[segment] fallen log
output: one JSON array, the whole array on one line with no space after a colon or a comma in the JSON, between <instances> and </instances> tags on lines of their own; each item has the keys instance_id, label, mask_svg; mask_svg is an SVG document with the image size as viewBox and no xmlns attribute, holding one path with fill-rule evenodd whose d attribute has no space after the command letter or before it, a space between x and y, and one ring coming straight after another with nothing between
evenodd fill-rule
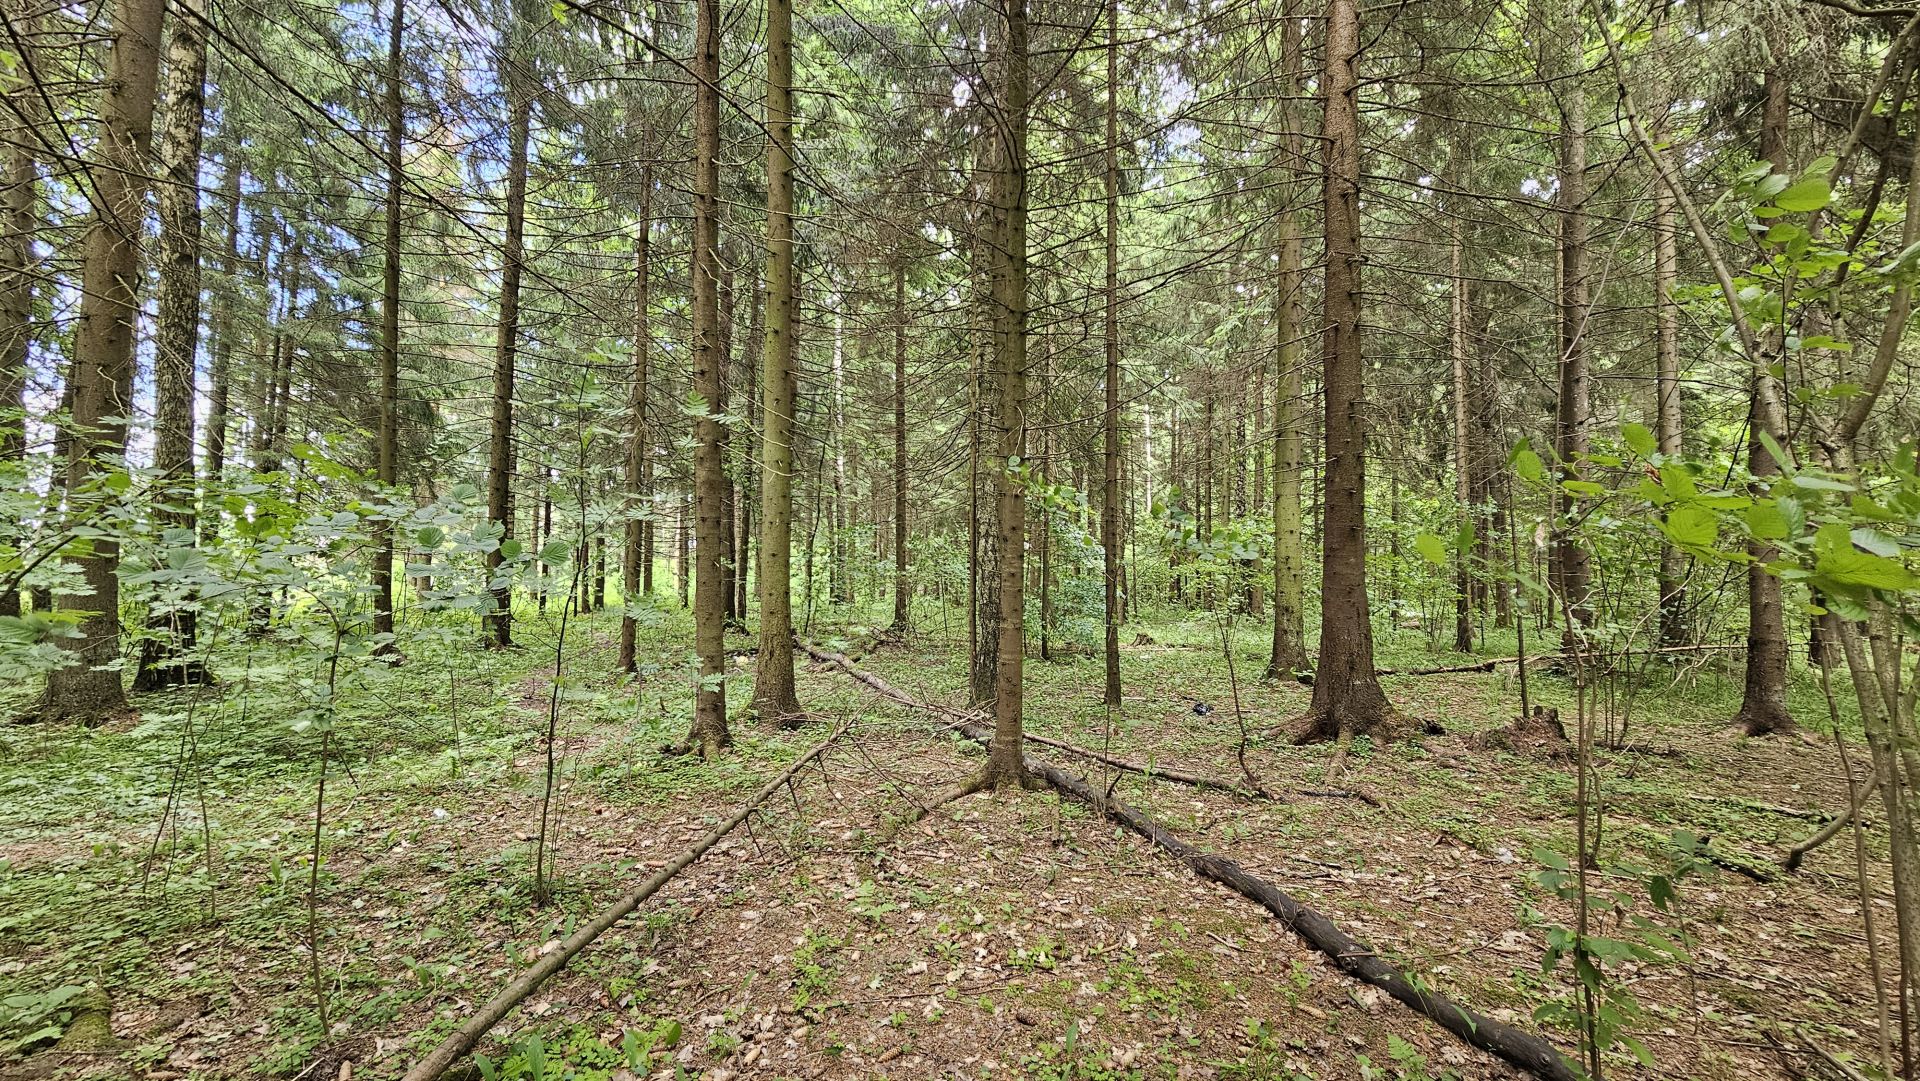
<instances>
[{"instance_id":1,"label":"fallen log","mask_svg":"<svg viewBox=\"0 0 1920 1081\"><path fill-rule=\"evenodd\" d=\"M849 720L802 755L745 802L729 817L710 829L693 846L663 866L634 889L613 902L562 942L559 948L539 959L474 1013L465 1023L404 1074L403 1081L436 1081L456 1061L471 1052L478 1043L504 1017L607 930L614 926L742 823L765 801L846 733L853 724Z\"/></svg>"},{"instance_id":2,"label":"fallen log","mask_svg":"<svg viewBox=\"0 0 1920 1081\"><path fill-rule=\"evenodd\" d=\"M1866 784L1858 786L1858 793L1845 810L1804 840L1794 845L1782 859L1783 868L1789 872L1797 871L1807 854L1833 838L1859 814L1868 799L1878 790L1879 776L1877 771L1868 776Z\"/></svg>"},{"instance_id":3,"label":"fallen log","mask_svg":"<svg viewBox=\"0 0 1920 1081\"><path fill-rule=\"evenodd\" d=\"M1528 663L1576 660L1574 653L1545 653L1496 657L1473 662L1450 665L1404 669L1376 668L1375 675L1421 676L1458 673L1491 672L1501 665L1516 664L1523 660ZM1599 652L1587 654L1585 660L1593 661L1622 656L1648 656L1687 653L1715 652L1746 648L1738 644L1701 644L1697 645L1663 647L1615 652Z\"/></svg>"},{"instance_id":4,"label":"fallen log","mask_svg":"<svg viewBox=\"0 0 1920 1081\"><path fill-rule=\"evenodd\" d=\"M1815 821L1823 821L1828 817L1822 812L1743 798L1687 793L1681 797L1692 802L1724 804L1745 810Z\"/></svg>"},{"instance_id":5,"label":"fallen log","mask_svg":"<svg viewBox=\"0 0 1920 1081\"><path fill-rule=\"evenodd\" d=\"M1132 761L1064 741L1028 733L1027 740L1101 762L1122 770L1186 785L1223 791L1246 798L1261 799L1272 798L1269 793L1234 783L1225 779ZM821 650L802 642L799 647L818 662L840 668L882 696L899 703L950 718L949 728L958 729L965 724L981 722L981 714L935 703L921 702L878 679L857 670L855 659L839 653ZM1372 798L1346 791L1314 790L1304 794L1358 798L1377 804Z\"/></svg>"},{"instance_id":6,"label":"fallen log","mask_svg":"<svg viewBox=\"0 0 1920 1081\"><path fill-rule=\"evenodd\" d=\"M1061 793L1082 802L1143 837L1186 864L1198 875L1226 886L1261 905L1346 974L1378 988L1472 1046L1492 1053L1548 1081L1582 1081L1582 1072L1546 1040L1472 1010L1416 983L1377 955L1372 948L1345 933L1327 917L1229 859L1202 850L1178 838L1146 814L1117 799L1111 799L1059 767L1031 755L1025 755L1025 768ZM803 647L890 699L934 713L951 713L952 709L918 701L874 675L860 671L849 662ZM993 731L975 719L951 725L972 741L987 744Z\"/></svg>"}]
</instances>

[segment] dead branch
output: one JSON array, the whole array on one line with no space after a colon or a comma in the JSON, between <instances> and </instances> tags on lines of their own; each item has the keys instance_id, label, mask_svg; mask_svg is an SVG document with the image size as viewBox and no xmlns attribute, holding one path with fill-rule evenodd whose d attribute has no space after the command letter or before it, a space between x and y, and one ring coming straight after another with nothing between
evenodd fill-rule
<instances>
[{"instance_id":1,"label":"dead branch","mask_svg":"<svg viewBox=\"0 0 1920 1081\"><path fill-rule=\"evenodd\" d=\"M1878 789L1879 777L1876 771L1869 776L1866 784L1860 788L1856 797L1844 811L1807 838L1792 847L1783 858L1782 865L1787 872L1797 871L1806 854L1826 843L1846 827L1861 810L1865 803Z\"/></svg>"},{"instance_id":2,"label":"dead branch","mask_svg":"<svg viewBox=\"0 0 1920 1081\"><path fill-rule=\"evenodd\" d=\"M1264 790L1250 788L1219 778L1129 760L1064 741L1027 733L1027 740L1106 764L1125 771L1195 787L1224 791L1247 798L1272 799L1272 795ZM918 701L884 681L859 670L854 659L802 643L800 648L818 661L841 669L887 699L951 719L947 727L957 729L964 725L981 721L984 715L939 704ZM1322 790L1310 794L1327 795L1332 793Z\"/></svg>"},{"instance_id":3,"label":"dead branch","mask_svg":"<svg viewBox=\"0 0 1920 1081\"><path fill-rule=\"evenodd\" d=\"M1223 884L1266 908L1291 930L1332 960L1344 973L1379 988L1473 1046L1491 1052L1547 1081L1579 1081L1583 1074L1544 1039L1468 1009L1410 979L1361 942L1344 933L1330 919L1229 859L1201 850L1176 837L1144 813L1119 800L1104 797L1083 781L1047 761L1026 755L1025 768L1064 795L1072 797L1149 840L1183 862L1202 877ZM951 710L915 701L878 677L835 658L836 667L894 700L943 715ZM969 719L953 726L968 738L984 744L991 740L991 728ZM809 648L808 652L824 660L828 657Z\"/></svg>"},{"instance_id":4,"label":"dead branch","mask_svg":"<svg viewBox=\"0 0 1920 1081\"><path fill-rule=\"evenodd\" d=\"M496 1024L603 933L614 926L737 827L765 801L851 729L852 721L847 721L771 780L729 817L712 828L692 846L647 878L642 884L613 902L562 942L559 948L539 959L480 1008L473 1016L405 1074L403 1081L435 1081L457 1060L469 1053Z\"/></svg>"},{"instance_id":5,"label":"dead branch","mask_svg":"<svg viewBox=\"0 0 1920 1081\"><path fill-rule=\"evenodd\" d=\"M1492 672L1502 665L1516 664L1524 660L1530 664L1538 662L1558 662L1572 659L1572 655L1563 653L1547 653L1496 657L1473 662L1451 665L1405 669L1376 668L1376 675L1422 676L1457 673ZM1742 644L1698 644L1623 651L1608 654L1608 656L1648 656L1687 653L1720 652L1746 648Z\"/></svg>"}]
</instances>

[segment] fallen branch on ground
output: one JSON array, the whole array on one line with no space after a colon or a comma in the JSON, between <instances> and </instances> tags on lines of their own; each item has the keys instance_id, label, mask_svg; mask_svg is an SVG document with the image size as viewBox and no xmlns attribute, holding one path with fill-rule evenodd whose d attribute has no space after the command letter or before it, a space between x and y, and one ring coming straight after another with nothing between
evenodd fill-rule
<instances>
[{"instance_id":1,"label":"fallen branch on ground","mask_svg":"<svg viewBox=\"0 0 1920 1081\"><path fill-rule=\"evenodd\" d=\"M1024 757L1026 769L1063 794L1080 801L1149 840L1183 862L1202 877L1220 883L1263 906L1300 937L1327 956L1343 972L1380 989L1473 1046L1488 1051L1549 1081L1580 1081L1581 1072L1544 1039L1471 1010L1421 986L1379 957L1370 947L1343 932L1331 920L1235 862L1197 848L1179 839L1144 813L1119 800L1111 799L1057 766L1029 755ZM812 655L832 662L843 671L892 700L944 715L952 709L918 701L871 673L862 672L851 664L803 646ZM992 730L975 719L952 725L968 738L985 745L991 738Z\"/></svg>"},{"instance_id":2,"label":"fallen branch on ground","mask_svg":"<svg viewBox=\"0 0 1920 1081\"><path fill-rule=\"evenodd\" d=\"M1122 770L1186 785L1223 791L1248 798L1270 799L1272 794L1215 777L1162 767L1148 763L1139 763L1064 741L1027 733L1027 740L1101 762ZM915 708L950 718L949 728L958 729L965 725L982 722L984 715L935 703L921 702L878 679L857 670L855 658L827 651L802 643L800 647L818 662L840 668L885 698ZM1341 790L1316 790L1307 794L1327 796L1337 795L1377 802L1367 797Z\"/></svg>"},{"instance_id":3,"label":"fallen branch on ground","mask_svg":"<svg viewBox=\"0 0 1920 1081\"><path fill-rule=\"evenodd\" d=\"M1860 813L1865 803L1878 790L1879 778L1877 771L1869 775L1866 785L1860 785L1857 796L1844 811L1807 838L1792 847L1781 861L1784 869L1789 872L1797 871L1805 856L1834 837L1853 820L1854 816Z\"/></svg>"},{"instance_id":4,"label":"fallen branch on ground","mask_svg":"<svg viewBox=\"0 0 1920 1081\"><path fill-rule=\"evenodd\" d=\"M654 873L640 885L611 904L562 942L558 949L542 957L475 1012L473 1016L405 1074L403 1081L436 1081L453 1063L473 1050L483 1036L546 981L607 930L611 928L741 824L765 801L846 733L852 725L849 720L801 756L744 803L729 817L710 829L694 845Z\"/></svg>"},{"instance_id":5,"label":"fallen branch on ground","mask_svg":"<svg viewBox=\"0 0 1920 1081\"><path fill-rule=\"evenodd\" d=\"M1496 657L1473 662L1450 665L1407 669L1375 668L1376 675L1421 676L1456 673L1491 672L1501 665L1516 664L1523 660L1529 663L1566 661L1573 659L1573 655L1564 653L1547 653ZM1603 657L1661 655L1685 653L1716 652L1746 648L1742 644L1701 644L1699 645L1675 646L1607 653Z\"/></svg>"},{"instance_id":6,"label":"fallen branch on ground","mask_svg":"<svg viewBox=\"0 0 1920 1081\"><path fill-rule=\"evenodd\" d=\"M1814 821L1822 821L1827 817L1823 812L1740 798L1688 793L1681 796L1688 801L1706 803L1723 803L1746 810L1768 813Z\"/></svg>"}]
</instances>

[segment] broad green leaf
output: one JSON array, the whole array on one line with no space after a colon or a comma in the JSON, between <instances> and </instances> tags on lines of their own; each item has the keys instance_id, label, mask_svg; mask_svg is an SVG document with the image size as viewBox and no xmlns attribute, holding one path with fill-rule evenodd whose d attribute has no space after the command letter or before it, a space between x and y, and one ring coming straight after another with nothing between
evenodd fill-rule
<instances>
[{"instance_id":1,"label":"broad green leaf","mask_svg":"<svg viewBox=\"0 0 1920 1081\"><path fill-rule=\"evenodd\" d=\"M1884 557L1897 559L1900 553L1899 545L1890 536L1869 528L1855 528L1850 531L1850 537L1854 544L1870 553Z\"/></svg>"},{"instance_id":2,"label":"broad green leaf","mask_svg":"<svg viewBox=\"0 0 1920 1081\"><path fill-rule=\"evenodd\" d=\"M1671 499L1688 499L1697 494L1697 487L1692 475L1686 467L1676 462L1669 462L1660 466L1659 473L1661 483Z\"/></svg>"},{"instance_id":3,"label":"broad green leaf","mask_svg":"<svg viewBox=\"0 0 1920 1081\"><path fill-rule=\"evenodd\" d=\"M1649 457L1657 451L1657 442L1652 432L1644 425L1634 422L1630 422L1622 426L1621 433L1623 441L1640 457Z\"/></svg>"},{"instance_id":4,"label":"broad green leaf","mask_svg":"<svg viewBox=\"0 0 1920 1081\"><path fill-rule=\"evenodd\" d=\"M1661 528L1676 545L1697 549L1710 548L1716 539L1718 531L1716 518L1711 512L1692 504L1683 504L1672 508Z\"/></svg>"},{"instance_id":5,"label":"broad green leaf","mask_svg":"<svg viewBox=\"0 0 1920 1081\"><path fill-rule=\"evenodd\" d=\"M1783 539L1790 536L1789 520L1776 501L1769 500L1758 503L1745 510L1744 519L1749 531L1754 537L1762 539Z\"/></svg>"},{"instance_id":6,"label":"broad green leaf","mask_svg":"<svg viewBox=\"0 0 1920 1081\"><path fill-rule=\"evenodd\" d=\"M1420 533L1415 540L1416 548L1423 557L1436 566L1444 566L1449 560L1449 546L1443 538L1430 533Z\"/></svg>"},{"instance_id":7,"label":"broad green leaf","mask_svg":"<svg viewBox=\"0 0 1920 1081\"><path fill-rule=\"evenodd\" d=\"M1855 490L1855 486L1840 480L1807 474L1795 474L1790 481L1795 486L1807 490L1841 492L1850 492Z\"/></svg>"},{"instance_id":8,"label":"broad green leaf","mask_svg":"<svg viewBox=\"0 0 1920 1081\"><path fill-rule=\"evenodd\" d=\"M1518 476L1529 483L1539 483L1544 473L1543 463L1540 456L1523 443L1514 452L1511 458L1511 464Z\"/></svg>"},{"instance_id":9,"label":"broad green leaf","mask_svg":"<svg viewBox=\"0 0 1920 1081\"><path fill-rule=\"evenodd\" d=\"M1781 191L1773 200L1775 205L1788 212L1811 212L1825 207L1832 196L1830 186L1825 176L1807 176Z\"/></svg>"}]
</instances>

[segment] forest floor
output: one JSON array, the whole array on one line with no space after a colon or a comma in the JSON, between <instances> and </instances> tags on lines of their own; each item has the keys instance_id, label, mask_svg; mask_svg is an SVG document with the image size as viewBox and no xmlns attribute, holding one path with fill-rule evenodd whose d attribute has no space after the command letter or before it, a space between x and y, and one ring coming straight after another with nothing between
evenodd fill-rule
<instances>
[{"instance_id":1,"label":"forest floor","mask_svg":"<svg viewBox=\"0 0 1920 1081\"><path fill-rule=\"evenodd\" d=\"M803 666L800 693L816 721L795 732L739 723L736 754L713 765L658 752L685 727L686 685L673 664L637 692L609 678L614 616L588 619L565 660L550 831L555 900L535 906L529 884L540 817L553 644L492 656L463 648L355 670L333 729L315 917L331 1030L315 1011L307 909L320 739L295 725L304 663L252 661L244 685L143 701L143 715L92 732L0 724L0 1076L392 1078L591 912L671 857L842 719L858 727L754 818L594 945L493 1032L479 1076L534 1078L1120 1078L1463 1079L1523 1076L1336 969L1262 910L1050 791L964 798L909 826L908 810L977 767L980 751L921 712L879 698L834 668ZM1632 694L1616 687L1609 706L1653 752L1601 752L1598 778L1608 810L1598 885L1628 899L1598 916L1603 932L1638 914L1686 944L1684 962L1628 962L1615 973L1642 1013L1628 1023L1656 1064L1610 1056L1615 1076L1727 1078L1820 1076L1830 1069L1810 1047L1856 1062L1873 1056L1873 994L1848 836L1814 853L1800 873L1764 883L1714 867L1682 878L1669 913L1647 905L1644 875L1673 866L1672 832L1693 831L1728 860L1766 869L1845 799L1831 740L1748 739L1725 727L1738 687L1710 665L1682 672L1659 663ZM1572 851L1574 776L1568 765L1479 748L1471 739L1518 712L1511 671L1388 678L1389 692L1408 715L1439 722L1447 732L1354 747L1346 778L1378 798L1263 801L1126 776L1115 791L1188 841L1241 862L1446 993L1573 1049L1574 1032L1532 1015L1570 995L1565 970L1541 973L1548 928L1571 922L1570 907L1536 881L1542 850ZM1211 623L1141 626L1155 641L1126 650L1127 702L1110 716L1101 703L1098 657L1028 662L1031 731L1199 772L1238 776L1233 693ZM1259 684L1260 634L1236 639L1249 768L1275 792L1318 786L1334 749L1294 746L1272 733L1306 706L1306 687ZM958 705L965 686L964 643L932 632L873 649L860 665L921 698ZM89 982L111 994L116 1047L90 1056L59 1054L51 1038ZM1810 731L1824 732L1825 702L1802 674L1794 701ZM1572 716L1569 683L1541 673L1534 697ZM1445 663L1405 634L1381 664ZM684 629L676 612L647 631L677 658ZM1886 882L1875 882L1878 926L1892 924ZM458 755L449 701L460 703Z\"/></svg>"}]
</instances>

